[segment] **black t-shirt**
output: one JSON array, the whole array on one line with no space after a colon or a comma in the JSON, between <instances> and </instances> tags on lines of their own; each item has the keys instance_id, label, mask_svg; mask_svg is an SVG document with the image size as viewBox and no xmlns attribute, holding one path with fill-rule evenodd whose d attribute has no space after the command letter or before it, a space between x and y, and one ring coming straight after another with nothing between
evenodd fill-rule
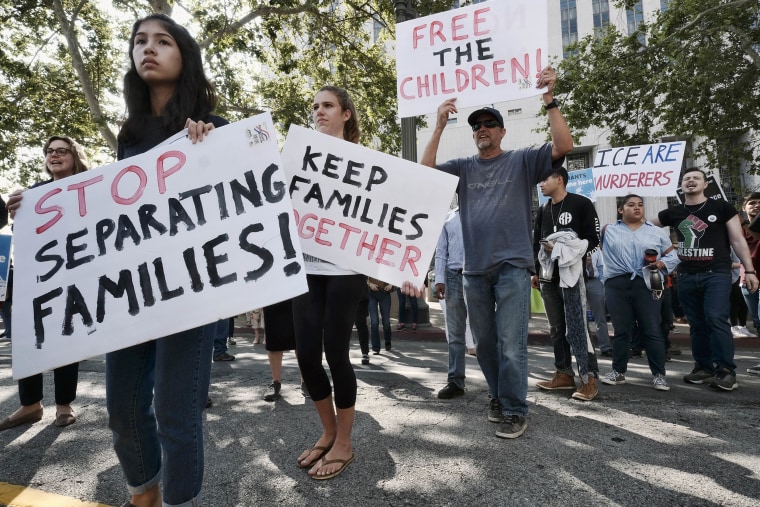
<instances>
[{"instance_id":1,"label":"black t-shirt","mask_svg":"<svg viewBox=\"0 0 760 507\"><path fill-rule=\"evenodd\" d=\"M593 204L586 196L568 193L563 200L555 204L550 200L543 205L538 211L534 225L533 244L534 256L536 264L536 272L540 273L540 265L537 260L540 247L540 240L560 230L572 230L578 235L579 239L584 239L588 241L587 253L597 247L599 243L599 223L597 214ZM559 280L559 270L555 269L553 279Z\"/></svg>"},{"instance_id":2,"label":"black t-shirt","mask_svg":"<svg viewBox=\"0 0 760 507\"><path fill-rule=\"evenodd\" d=\"M658 217L661 224L675 228L678 239L678 255L681 262L678 267L679 272L686 273L694 273L710 270L729 273L731 268L730 243L726 223L734 217L737 213L736 209L725 201L708 198L702 205L684 205L674 206L660 212Z\"/></svg>"}]
</instances>

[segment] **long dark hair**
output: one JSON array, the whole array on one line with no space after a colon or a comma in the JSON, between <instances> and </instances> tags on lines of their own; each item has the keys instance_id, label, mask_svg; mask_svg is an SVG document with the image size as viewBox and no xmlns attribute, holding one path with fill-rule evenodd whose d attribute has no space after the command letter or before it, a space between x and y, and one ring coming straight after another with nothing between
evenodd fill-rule
<instances>
[{"instance_id":1,"label":"long dark hair","mask_svg":"<svg viewBox=\"0 0 760 507\"><path fill-rule=\"evenodd\" d=\"M148 119L152 116L149 86L138 74L132 54L136 34L141 24L148 21L159 21L176 42L182 59L182 69L173 94L161 114L164 129L171 134L182 129L188 117L197 121L202 119L215 110L217 99L215 91L204 72L200 48L195 40L186 29L164 14L153 14L134 22L129 42L130 68L124 78L124 93L127 109L127 117L118 135L118 141L127 147L139 141L145 130Z\"/></svg>"},{"instance_id":2,"label":"long dark hair","mask_svg":"<svg viewBox=\"0 0 760 507\"><path fill-rule=\"evenodd\" d=\"M359 120L355 105L348 92L343 88L327 85L319 89L318 92L326 91L335 95L341 107L342 111L350 111L350 117L344 125L344 139L353 143L358 143L360 138Z\"/></svg>"}]
</instances>

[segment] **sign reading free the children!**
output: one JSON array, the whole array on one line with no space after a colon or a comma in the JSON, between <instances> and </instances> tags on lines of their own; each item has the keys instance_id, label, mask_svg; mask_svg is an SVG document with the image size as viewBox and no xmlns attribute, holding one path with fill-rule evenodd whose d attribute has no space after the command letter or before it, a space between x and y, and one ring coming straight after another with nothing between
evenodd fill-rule
<instances>
[{"instance_id":1,"label":"sign reading free the children!","mask_svg":"<svg viewBox=\"0 0 760 507\"><path fill-rule=\"evenodd\" d=\"M547 0L491 0L486 2L404 22L397 25L396 49L397 75L397 92L400 118L433 113L444 100L457 97L457 108L476 106L540 95L546 90L535 88L541 70L549 64Z\"/></svg>"},{"instance_id":2,"label":"sign reading free the children!","mask_svg":"<svg viewBox=\"0 0 760 507\"><path fill-rule=\"evenodd\" d=\"M14 224L15 264L13 375L18 378L226 318L302 294L307 290L302 256L271 117L266 113L213 130L196 145L181 135L176 142L162 144L146 153L26 191Z\"/></svg>"},{"instance_id":3,"label":"sign reading free the children!","mask_svg":"<svg viewBox=\"0 0 760 507\"><path fill-rule=\"evenodd\" d=\"M458 181L454 176L309 129L291 124L282 153L283 166L288 177L288 187L294 208L298 234L304 253L344 268L377 278L398 286L409 280L422 287Z\"/></svg>"}]
</instances>

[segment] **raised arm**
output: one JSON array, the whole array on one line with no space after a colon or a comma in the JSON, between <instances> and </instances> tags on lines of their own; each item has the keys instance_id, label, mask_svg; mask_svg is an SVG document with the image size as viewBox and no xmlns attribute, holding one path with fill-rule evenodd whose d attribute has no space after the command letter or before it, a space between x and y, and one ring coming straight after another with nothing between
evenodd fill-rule
<instances>
[{"instance_id":1,"label":"raised arm","mask_svg":"<svg viewBox=\"0 0 760 507\"><path fill-rule=\"evenodd\" d=\"M552 159L557 160L561 159L573 149L573 140L568 125L560 111L559 107L550 107L547 111L552 142ZM547 92L544 93L542 97L544 105L550 104L555 99L553 94L557 78L556 72L551 66L547 66L542 70L537 84L537 88L547 87Z\"/></svg>"},{"instance_id":2,"label":"raised arm","mask_svg":"<svg viewBox=\"0 0 760 507\"><path fill-rule=\"evenodd\" d=\"M442 134L448 122L449 114L458 112L455 105L456 97L445 101L438 107L436 124L430 140L424 150L420 163L429 167L435 167L436 161L436 157Z\"/></svg>"}]
</instances>

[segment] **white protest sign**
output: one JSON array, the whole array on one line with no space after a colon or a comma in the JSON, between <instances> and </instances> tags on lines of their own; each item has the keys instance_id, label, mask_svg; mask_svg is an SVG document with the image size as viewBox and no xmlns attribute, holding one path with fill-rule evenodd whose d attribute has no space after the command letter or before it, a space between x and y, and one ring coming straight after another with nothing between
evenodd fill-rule
<instances>
[{"instance_id":1,"label":"white protest sign","mask_svg":"<svg viewBox=\"0 0 760 507\"><path fill-rule=\"evenodd\" d=\"M146 153L26 191L14 225L15 267L13 366L14 378L21 378L62 365L185 330L299 295L307 290L303 262L271 117L264 114L213 130L202 142L193 145L186 138L156 147Z\"/></svg>"},{"instance_id":2,"label":"white protest sign","mask_svg":"<svg viewBox=\"0 0 760 507\"><path fill-rule=\"evenodd\" d=\"M593 168L593 176L596 196L621 196L632 193L644 196L672 196L676 193L685 147L685 141L602 149L597 152Z\"/></svg>"},{"instance_id":3,"label":"white protest sign","mask_svg":"<svg viewBox=\"0 0 760 507\"><path fill-rule=\"evenodd\" d=\"M444 100L455 97L459 108L474 106L535 96L545 92L535 87L541 69L549 64L547 0L491 0L486 2L404 22L397 25L396 51L398 105L400 118L433 113Z\"/></svg>"},{"instance_id":4,"label":"white protest sign","mask_svg":"<svg viewBox=\"0 0 760 507\"><path fill-rule=\"evenodd\" d=\"M458 179L440 171L366 148L316 131L292 125L282 151L282 159L296 216L299 237L304 252L342 267L398 285L406 281L413 281L421 286L428 270Z\"/></svg>"}]
</instances>

